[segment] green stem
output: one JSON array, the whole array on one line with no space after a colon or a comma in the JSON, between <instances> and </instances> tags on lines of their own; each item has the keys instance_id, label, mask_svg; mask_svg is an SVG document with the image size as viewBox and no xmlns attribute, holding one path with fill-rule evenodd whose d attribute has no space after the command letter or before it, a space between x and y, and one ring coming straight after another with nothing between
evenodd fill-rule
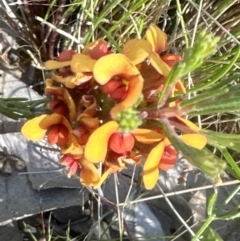
<instances>
[{"instance_id":1,"label":"green stem","mask_svg":"<svg viewBox=\"0 0 240 241\"><path fill-rule=\"evenodd\" d=\"M203 233L209 226L216 217L216 215L214 214L210 216L206 219L206 220L202 226L198 231L191 241L197 241Z\"/></svg>"}]
</instances>

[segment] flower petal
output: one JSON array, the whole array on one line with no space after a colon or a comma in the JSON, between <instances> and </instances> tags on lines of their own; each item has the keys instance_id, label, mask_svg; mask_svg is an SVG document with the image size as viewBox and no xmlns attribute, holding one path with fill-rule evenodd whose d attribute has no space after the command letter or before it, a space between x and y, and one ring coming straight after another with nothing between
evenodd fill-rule
<instances>
[{"instance_id":1,"label":"flower petal","mask_svg":"<svg viewBox=\"0 0 240 241\"><path fill-rule=\"evenodd\" d=\"M45 61L44 65L47 70L51 70L58 69L64 67L70 66L71 62L72 61L62 61L64 62L54 60L50 60L46 62Z\"/></svg>"},{"instance_id":2,"label":"flower petal","mask_svg":"<svg viewBox=\"0 0 240 241\"><path fill-rule=\"evenodd\" d=\"M110 137L108 143L110 149L116 153L120 154L124 154L130 151L131 151L134 146L135 142L134 136L130 133L125 134L120 132L114 132Z\"/></svg>"},{"instance_id":3,"label":"flower petal","mask_svg":"<svg viewBox=\"0 0 240 241\"><path fill-rule=\"evenodd\" d=\"M28 139L34 141L38 141L42 139L44 137L47 130L47 128L44 128L40 125L41 121L47 117L47 115L43 115L39 116L27 121L23 126L21 129L21 131L22 135L26 137Z\"/></svg>"},{"instance_id":4,"label":"flower petal","mask_svg":"<svg viewBox=\"0 0 240 241\"><path fill-rule=\"evenodd\" d=\"M73 55L76 54L75 50L63 50L58 57L58 61L62 61L61 62L65 61L69 61L71 60Z\"/></svg>"},{"instance_id":5,"label":"flower petal","mask_svg":"<svg viewBox=\"0 0 240 241\"><path fill-rule=\"evenodd\" d=\"M100 187L102 184L112 172L113 171L111 167L107 169L102 175L99 181L95 183L93 183L93 187L96 188Z\"/></svg>"},{"instance_id":6,"label":"flower petal","mask_svg":"<svg viewBox=\"0 0 240 241\"><path fill-rule=\"evenodd\" d=\"M110 137L113 133L117 131L118 125L118 123L114 121L109 121L94 131L91 136L90 136L86 145L84 154L86 159L91 162L96 163L104 161L105 158L107 153L108 145L108 141Z\"/></svg>"},{"instance_id":7,"label":"flower petal","mask_svg":"<svg viewBox=\"0 0 240 241\"><path fill-rule=\"evenodd\" d=\"M81 168L80 177L80 181L85 185L86 185L90 186L99 182L100 180L100 176L99 172L96 167L92 162L90 162L84 158L80 161Z\"/></svg>"},{"instance_id":8,"label":"flower petal","mask_svg":"<svg viewBox=\"0 0 240 241\"><path fill-rule=\"evenodd\" d=\"M83 150L82 146L78 143L77 137L73 134L70 133L69 138L69 142L67 146L61 148L61 153L64 154L71 154L76 157L81 158L83 154Z\"/></svg>"},{"instance_id":9,"label":"flower petal","mask_svg":"<svg viewBox=\"0 0 240 241\"><path fill-rule=\"evenodd\" d=\"M50 115L46 115L45 118L44 118L40 121L39 126L43 129L47 129L52 125L61 123L62 124L67 127L67 128L70 132L72 129L71 125L70 124L66 118L62 115L55 113L54 113Z\"/></svg>"},{"instance_id":10,"label":"flower petal","mask_svg":"<svg viewBox=\"0 0 240 241\"><path fill-rule=\"evenodd\" d=\"M175 63L180 61L182 60L181 56L174 54L165 54L160 58L163 58L161 59L169 65L167 66L173 67Z\"/></svg>"},{"instance_id":11,"label":"flower petal","mask_svg":"<svg viewBox=\"0 0 240 241\"><path fill-rule=\"evenodd\" d=\"M97 40L86 45L83 50L82 53L89 56L94 59L98 59L103 56L110 53L108 49L108 43L103 39L101 38Z\"/></svg>"},{"instance_id":12,"label":"flower petal","mask_svg":"<svg viewBox=\"0 0 240 241\"><path fill-rule=\"evenodd\" d=\"M69 171L67 176L69 177L67 178L71 178L71 176L75 175L78 169L78 165L79 166L77 162L73 162L69 167Z\"/></svg>"},{"instance_id":13,"label":"flower petal","mask_svg":"<svg viewBox=\"0 0 240 241\"><path fill-rule=\"evenodd\" d=\"M184 85L180 79L176 84L175 87L175 89L183 93L186 93L186 89Z\"/></svg>"},{"instance_id":14,"label":"flower petal","mask_svg":"<svg viewBox=\"0 0 240 241\"><path fill-rule=\"evenodd\" d=\"M76 73L75 75L71 75L64 77L57 75L53 73L52 74L52 79L57 81L58 82L63 84L68 88L72 89L76 87L76 86L86 82L92 78L92 75L90 74Z\"/></svg>"},{"instance_id":15,"label":"flower petal","mask_svg":"<svg viewBox=\"0 0 240 241\"><path fill-rule=\"evenodd\" d=\"M157 146L152 149L147 158L143 168L143 181L145 188L149 190L153 188L156 184L158 179L159 173L158 165L161 158L163 154L164 148L164 143L162 142L160 142Z\"/></svg>"},{"instance_id":16,"label":"flower petal","mask_svg":"<svg viewBox=\"0 0 240 241\"><path fill-rule=\"evenodd\" d=\"M165 63L157 53L154 52L153 51L149 57L150 58L150 62L155 69L161 74L165 77L167 77L169 73L171 68Z\"/></svg>"},{"instance_id":17,"label":"flower petal","mask_svg":"<svg viewBox=\"0 0 240 241\"><path fill-rule=\"evenodd\" d=\"M186 119L182 118L178 116L174 116L181 122L182 122L192 130L197 131L199 131L201 128L200 127L196 125L192 122Z\"/></svg>"},{"instance_id":18,"label":"flower petal","mask_svg":"<svg viewBox=\"0 0 240 241\"><path fill-rule=\"evenodd\" d=\"M131 39L133 40L129 40L125 45L123 49L123 54L124 54L136 65L142 62L148 57L152 50L152 48L151 44L147 41L143 39Z\"/></svg>"},{"instance_id":19,"label":"flower petal","mask_svg":"<svg viewBox=\"0 0 240 241\"><path fill-rule=\"evenodd\" d=\"M55 145L55 144L59 146L60 147L67 145L69 141L69 131L65 125L61 124L56 124L54 125L53 125L48 129L47 138L49 144L51 145Z\"/></svg>"},{"instance_id":20,"label":"flower petal","mask_svg":"<svg viewBox=\"0 0 240 241\"><path fill-rule=\"evenodd\" d=\"M134 131L134 136L136 139L138 141L145 144L152 144L152 143L161 141L165 136L153 130L147 129L141 129L139 128Z\"/></svg>"},{"instance_id":21,"label":"flower petal","mask_svg":"<svg viewBox=\"0 0 240 241\"><path fill-rule=\"evenodd\" d=\"M79 103L80 105L81 106L85 108L84 112L82 113L88 114L90 116L94 116L96 112L97 106L96 98L92 95L83 95Z\"/></svg>"},{"instance_id":22,"label":"flower petal","mask_svg":"<svg viewBox=\"0 0 240 241\"><path fill-rule=\"evenodd\" d=\"M98 128L99 124L99 122L98 118L94 118L88 115L88 114L83 113L79 115L77 119L78 121L89 129L94 129Z\"/></svg>"},{"instance_id":23,"label":"flower petal","mask_svg":"<svg viewBox=\"0 0 240 241\"><path fill-rule=\"evenodd\" d=\"M139 75L139 71L138 70L128 59L125 55L121 54L109 54L99 59L96 63L94 67L93 74L94 72L94 77L99 84L103 85L105 84L114 76L120 75L121 76L128 80L130 78L134 76Z\"/></svg>"},{"instance_id":24,"label":"flower petal","mask_svg":"<svg viewBox=\"0 0 240 241\"><path fill-rule=\"evenodd\" d=\"M197 149L202 149L206 146L207 142L207 138L205 136L198 134L184 134L179 136L186 144L193 147Z\"/></svg>"},{"instance_id":25,"label":"flower petal","mask_svg":"<svg viewBox=\"0 0 240 241\"><path fill-rule=\"evenodd\" d=\"M152 24L147 30L145 36L146 39L152 46L153 51L160 53L166 50L167 48L167 35L154 24Z\"/></svg>"},{"instance_id":26,"label":"flower petal","mask_svg":"<svg viewBox=\"0 0 240 241\"><path fill-rule=\"evenodd\" d=\"M133 77L133 78L129 80L128 89L127 95L126 96L124 100L113 107L110 112L112 118L115 119L117 114L118 113L134 105L138 100L141 95L143 87L143 80L141 76L139 75L140 76Z\"/></svg>"},{"instance_id":27,"label":"flower petal","mask_svg":"<svg viewBox=\"0 0 240 241\"><path fill-rule=\"evenodd\" d=\"M84 54L75 54L72 59L71 62L71 70L75 73L88 72L92 72L93 70L94 65L96 62L97 61L93 59L89 56Z\"/></svg>"},{"instance_id":28,"label":"flower petal","mask_svg":"<svg viewBox=\"0 0 240 241\"><path fill-rule=\"evenodd\" d=\"M177 152L173 146L169 145L167 146L165 146L163 154L158 166L159 168L163 170L167 170L173 168L176 163L177 159Z\"/></svg>"},{"instance_id":29,"label":"flower petal","mask_svg":"<svg viewBox=\"0 0 240 241\"><path fill-rule=\"evenodd\" d=\"M53 86L53 82L52 79L46 79L46 84L45 93L51 95L57 96L61 98L60 99L62 98L67 105L69 112L70 121L72 121L76 119L76 115L77 115L76 111L75 104L71 96L66 88L57 86Z\"/></svg>"}]
</instances>

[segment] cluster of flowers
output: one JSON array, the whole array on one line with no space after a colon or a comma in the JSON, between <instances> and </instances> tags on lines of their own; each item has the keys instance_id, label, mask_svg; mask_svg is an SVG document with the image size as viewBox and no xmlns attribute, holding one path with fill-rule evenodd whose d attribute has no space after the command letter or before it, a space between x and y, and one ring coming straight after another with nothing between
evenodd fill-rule
<instances>
[{"instance_id":1,"label":"cluster of flowers","mask_svg":"<svg viewBox=\"0 0 240 241\"><path fill-rule=\"evenodd\" d=\"M68 167L69 171L68 176L72 177L80 168L80 180L82 184L98 188L110 174L125 169L128 165L143 164L143 182L146 189L152 189L157 183L160 168L166 170L173 167L177 159L177 153L162 129L151 122L148 117L148 110L158 110L158 97L163 87L167 77L172 67L176 62L181 60L180 56L172 54L166 54L167 44L167 35L155 25L151 25L147 30L143 39L132 39L127 42L120 53L116 53L110 50L107 42L102 39L92 42L84 47L81 54L71 50L66 50L61 53L57 60L50 60L45 63L46 70L52 70L51 79L46 79L45 94L51 98L47 106L48 113L39 116L27 121L22 128L22 134L27 138L33 141L38 141L46 136L50 145L56 145L60 148L62 156L60 162ZM199 149L203 148L206 144L206 138L198 133L200 128L177 113L170 116L171 124L176 129L180 126L186 126L189 133L180 133L179 137L187 144ZM177 93L185 93L184 86L180 79L175 86L163 108L175 107L179 104ZM100 173L98 166L102 162L102 168Z\"/></svg>"}]
</instances>

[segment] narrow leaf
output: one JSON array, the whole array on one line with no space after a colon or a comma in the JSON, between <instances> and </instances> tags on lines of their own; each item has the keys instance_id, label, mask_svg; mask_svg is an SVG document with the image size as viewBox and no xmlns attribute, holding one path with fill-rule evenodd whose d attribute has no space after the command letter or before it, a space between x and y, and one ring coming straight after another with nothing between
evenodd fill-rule
<instances>
[{"instance_id":1,"label":"narrow leaf","mask_svg":"<svg viewBox=\"0 0 240 241\"><path fill-rule=\"evenodd\" d=\"M208 130L202 130L199 132L206 136L209 144L220 148L225 148L225 147L229 148L238 152L239 151L240 143L240 135L238 134L229 134L216 132Z\"/></svg>"},{"instance_id":2,"label":"narrow leaf","mask_svg":"<svg viewBox=\"0 0 240 241\"><path fill-rule=\"evenodd\" d=\"M214 209L217 199L218 194L216 193L218 192L213 192L215 193L210 194L207 200L207 213L209 216L213 214L212 213Z\"/></svg>"},{"instance_id":3,"label":"narrow leaf","mask_svg":"<svg viewBox=\"0 0 240 241\"><path fill-rule=\"evenodd\" d=\"M208 227L205 231L203 236L203 240L206 241L214 241L212 240L217 241L223 241L223 240L212 228Z\"/></svg>"}]
</instances>

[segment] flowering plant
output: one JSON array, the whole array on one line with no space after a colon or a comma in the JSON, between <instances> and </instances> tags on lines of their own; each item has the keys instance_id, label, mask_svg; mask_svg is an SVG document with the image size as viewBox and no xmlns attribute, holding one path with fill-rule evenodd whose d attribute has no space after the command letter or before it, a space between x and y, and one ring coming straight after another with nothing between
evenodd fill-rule
<instances>
[{"instance_id":1,"label":"flowering plant","mask_svg":"<svg viewBox=\"0 0 240 241\"><path fill-rule=\"evenodd\" d=\"M205 147L208 141L209 134L187 119L186 115L193 113L201 114L201 111L208 111L204 107L206 103L210 102L209 96L202 94L201 98L190 101L185 99L186 90L181 78L189 72L200 66L205 58L214 51L218 39L214 38L210 35L202 32L193 48L188 51L183 59L179 55L167 53L167 35L155 25L150 25L142 39L132 39L126 42L121 52L117 53L110 49L108 44L103 38L86 45L80 54L72 50L66 50L61 53L56 60L50 60L45 63L46 70L51 70L51 78L46 79L45 93L51 99L47 105L47 113L41 115L27 121L22 128L22 134L27 138L33 141L38 141L46 136L50 145L56 145L60 148L62 156L60 162L69 168L68 176L72 177L80 168L80 180L82 184L98 188L110 174L124 169L131 165L143 165L143 182L146 189L152 189L156 185L160 170L166 170L172 168L177 160L177 153L181 152L190 162L215 179L219 180L218 176L225 167L225 163L211 154ZM100 163L103 167L101 172L97 171Z\"/></svg>"}]
</instances>

